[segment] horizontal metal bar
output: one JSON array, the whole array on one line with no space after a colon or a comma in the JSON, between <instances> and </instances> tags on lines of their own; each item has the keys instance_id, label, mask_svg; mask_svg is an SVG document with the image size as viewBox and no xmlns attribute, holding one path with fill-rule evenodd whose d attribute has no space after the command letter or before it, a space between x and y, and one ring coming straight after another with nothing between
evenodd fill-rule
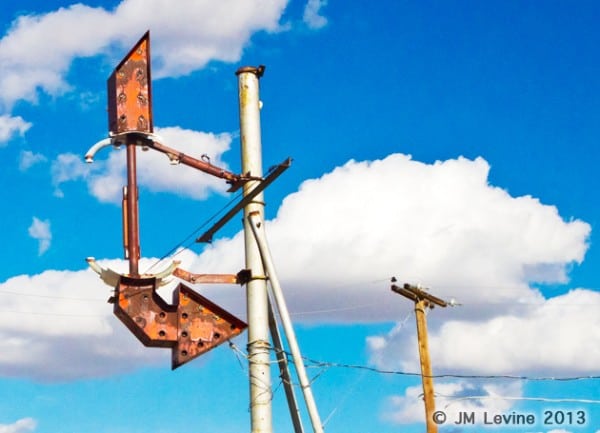
<instances>
[{"instance_id":1,"label":"horizontal metal bar","mask_svg":"<svg viewBox=\"0 0 600 433\"><path fill-rule=\"evenodd\" d=\"M183 164L220 178L227 180L231 185L230 191L234 191L243 185L244 181L243 176L238 175L227 170L218 167L209 163L185 154L177 150L155 141L149 141L147 146L165 154L171 159L173 159Z\"/></svg>"},{"instance_id":2,"label":"horizontal metal bar","mask_svg":"<svg viewBox=\"0 0 600 433\"><path fill-rule=\"evenodd\" d=\"M173 275L184 280L194 284L244 284L248 278L248 271L244 270L241 271L237 274L196 274L177 267L173 272Z\"/></svg>"}]
</instances>

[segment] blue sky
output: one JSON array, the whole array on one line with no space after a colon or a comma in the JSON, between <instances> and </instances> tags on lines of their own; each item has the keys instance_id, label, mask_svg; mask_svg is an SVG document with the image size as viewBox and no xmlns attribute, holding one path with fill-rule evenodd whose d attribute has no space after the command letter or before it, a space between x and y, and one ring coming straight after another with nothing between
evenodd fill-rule
<instances>
[{"instance_id":1,"label":"blue sky","mask_svg":"<svg viewBox=\"0 0 600 433\"><path fill-rule=\"evenodd\" d=\"M262 64L268 67L261 81L263 157L265 168L291 156L295 163L267 191L267 233L304 355L322 364L309 363L315 396L327 432L423 432L420 378L338 366L349 365L402 372L418 372L415 322L409 301L389 291L389 278L427 286L438 296L463 305L429 313L430 348L434 372L451 376L436 379L437 407L448 412L534 413L539 422L529 427L443 426L440 431L596 433L600 430L599 380L553 381L478 379L467 376L583 377L600 375L600 318L597 167L600 132L599 6L596 2L470 2L244 1L208 2L152 0L88 1L79 4L57 1L15 1L0 9L0 139L3 248L0 257L0 433L115 432L243 431L249 427L245 334L233 341L240 352L224 346L171 373L168 351L144 348L112 315L109 290L85 264L85 257L94 256L104 265L122 270L120 189L124 182L124 152L105 149L91 166L82 161L88 147L107 136L106 80L117 63L148 28L152 36L154 121L166 144L240 171L236 68ZM150 267L176 246L183 267L194 272L236 272L244 266L239 218L226 225L210 247L183 241L230 200L223 184L150 152L139 156L142 269ZM241 317L245 317L245 292L238 287L197 287L198 291ZM274 371L274 430L291 430L282 388ZM543 425L545 411L585 411L586 425Z\"/></svg>"}]
</instances>

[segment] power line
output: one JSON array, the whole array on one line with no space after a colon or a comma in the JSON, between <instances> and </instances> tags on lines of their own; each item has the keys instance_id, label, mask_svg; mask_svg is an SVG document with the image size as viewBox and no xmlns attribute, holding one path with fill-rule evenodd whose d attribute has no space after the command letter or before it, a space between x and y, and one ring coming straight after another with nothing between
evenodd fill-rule
<instances>
[{"instance_id":1,"label":"power line","mask_svg":"<svg viewBox=\"0 0 600 433\"><path fill-rule=\"evenodd\" d=\"M530 401L536 401L554 403L577 403L596 404L600 404L600 400L586 399L564 398L529 397L498 396L493 395L481 396L473 396L457 397L440 394L436 394L436 397L442 397L453 401L444 406L445 409L455 402L463 400L480 400L484 399L503 400Z\"/></svg>"},{"instance_id":2,"label":"power line","mask_svg":"<svg viewBox=\"0 0 600 433\"><path fill-rule=\"evenodd\" d=\"M180 247L187 248L195 243L195 238L200 231L211 222L215 219L236 201L241 197L243 193L239 193L228 201L228 202L207 219L195 229L191 232L181 241L177 243L162 256L158 259L146 269L145 273L147 273L156 266L168 257L175 257L184 249L177 251Z\"/></svg>"},{"instance_id":3,"label":"power line","mask_svg":"<svg viewBox=\"0 0 600 433\"><path fill-rule=\"evenodd\" d=\"M436 378L475 379L503 379L529 381L555 381L562 382L584 380L600 380L600 375L577 376L563 377L541 377L522 375L485 375L463 374L437 374L425 377ZM303 356L302 358L307 362L311 363L313 367L354 369L359 370L363 370L379 374L395 375L417 377L424 377L421 373L415 372L409 372L397 370L387 370L369 366L353 364L349 364L333 362L319 361ZM283 351L288 355L287 351Z\"/></svg>"},{"instance_id":4,"label":"power line","mask_svg":"<svg viewBox=\"0 0 600 433\"><path fill-rule=\"evenodd\" d=\"M61 296L49 295L37 294L17 292L16 291L0 290L0 294L7 294L21 296L43 298L54 299L67 300L97 302L105 302L105 299L94 298L72 297Z\"/></svg>"},{"instance_id":5,"label":"power line","mask_svg":"<svg viewBox=\"0 0 600 433\"><path fill-rule=\"evenodd\" d=\"M72 317L91 318L93 317L98 318L111 317L111 315L101 314L79 314L59 313L37 312L26 311L4 310L0 310L0 314L13 314L24 315L45 316L68 317Z\"/></svg>"}]
</instances>

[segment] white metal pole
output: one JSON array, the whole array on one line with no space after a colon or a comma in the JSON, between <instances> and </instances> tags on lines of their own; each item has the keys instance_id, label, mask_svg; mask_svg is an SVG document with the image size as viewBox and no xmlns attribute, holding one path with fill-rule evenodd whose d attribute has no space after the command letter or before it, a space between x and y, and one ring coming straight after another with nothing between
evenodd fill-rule
<instances>
[{"instance_id":1,"label":"white metal pole","mask_svg":"<svg viewBox=\"0 0 600 433\"><path fill-rule=\"evenodd\" d=\"M323 428L308 378L295 333L280 284L274 267L269 247L264 232L264 225L259 213L249 213L248 219L259 249L263 264L268 276L274 298L288 342L299 380L313 429L314 433L323 433Z\"/></svg>"},{"instance_id":2,"label":"white metal pole","mask_svg":"<svg viewBox=\"0 0 600 433\"><path fill-rule=\"evenodd\" d=\"M269 303L266 278L259 250L247 218L252 213L256 213L262 220L264 212L264 202L263 193L259 193L244 209L244 221L246 268L251 272L250 281L246 284L247 297L248 343L247 347L249 364L251 433L272 433L272 393L270 369L269 316ZM238 77L242 164L242 172L253 177L262 178L262 167L259 86L259 78L263 75L264 67L242 67L235 73ZM249 181L244 184L244 193L247 194L255 185L257 181Z\"/></svg>"}]
</instances>

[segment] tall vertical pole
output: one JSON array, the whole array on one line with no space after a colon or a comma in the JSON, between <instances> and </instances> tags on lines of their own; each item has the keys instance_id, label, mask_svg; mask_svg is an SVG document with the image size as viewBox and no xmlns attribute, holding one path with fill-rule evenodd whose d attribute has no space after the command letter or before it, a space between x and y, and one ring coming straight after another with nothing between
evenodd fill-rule
<instances>
[{"instance_id":1,"label":"tall vertical pole","mask_svg":"<svg viewBox=\"0 0 600 433\"><path fill-rule=\"evenodd\" d=\"M426 316L426 310L430 303L424 299L420 299L415 302L415 313L416 317L418 341L424 398L425 405L427 433L437 433L438 429L432 418L435 408L435 403L433 381L433 376L428 347L428 338Z\"/></svg>"},{"instance_id":2,"label":"tall vertical pole","mask_svg":"<svg viewBox=\"0 0 600 433\"><path fill-rule=\"evenodd\" d=\"M420 359L423 391L424 397L426 420L427 433L437 433L438 429L432 418L435 408L435 403L433 381L433 376L428 347L428 338L426 316L426 310L431 307L438 306L443 308L449 305L453 305L427 292L427 289L423 290L418 286L407 284L401 287L392 283L391 290L413 301L415 305L415 312L417 328L418 346ZM396 281L395 276L391 282Z\"/></svg>"},{"instance_id":3,"label":"tall vertical pole","mask_svg":"<svg viewBox=\"0 0 600 433\"><path fill-rule=\"evenodd\" d=\"M138 194L136 170L136 145L135 138L128 137L126 145L127 151L127 181L126 200L124 200L126 229L126 239L127 257L129 261L129 275L133 277L139 277L139 273L138 264L140 255L139 240L139 223L138 200Z\"/></svg>"},{"instance_id":4,"label":"tall vertical pole","mask_svg":"<svg viewBox=\"0 0 600 433\"><path fill-rule=\"evenodd\" d=\"M262 222L264 218L264 200L263 193L259 193L244 209L244 223L246 266L252 274L246 286L247 297L248 344L247 348L249 364L251 429L251 433L272 433L272 394L270 370L269 315L269 303L266 278L259 250L248 219L250 213L257 213ZM264 66L258 67L242 67L235 73L238 77L240 121L242 164L242 172L253 177L262 178L262 164L259 87L259 80L264 71ZM256 185L256 181L249 181L244 184L244 195L248 194Z\"/></svg>"}]
</instances>

